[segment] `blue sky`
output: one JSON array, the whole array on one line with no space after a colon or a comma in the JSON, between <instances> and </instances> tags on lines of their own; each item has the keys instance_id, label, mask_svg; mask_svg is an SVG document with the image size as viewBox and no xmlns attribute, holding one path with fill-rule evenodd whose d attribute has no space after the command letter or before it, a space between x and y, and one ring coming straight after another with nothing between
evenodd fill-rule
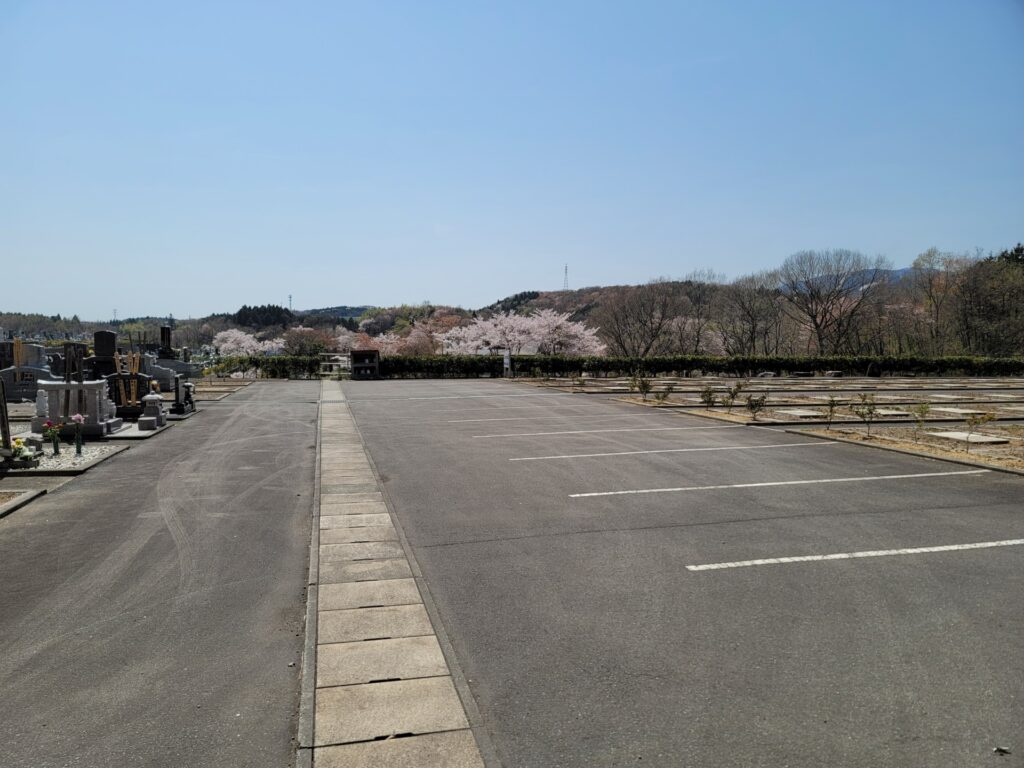
<instances>
[{"instance_id":1,"label":"blue sky","mask_svg":"<svg viewBox=\"0 0 1024 768\"><path fill-rule=\"evenodd\" d=\"M842 247L887 256L900 267L931 246L954 251L998 250L1024 239L1024 7L1021 0L810 2L366 2L62 3L0 2L0 309L97 318L232 311L242 304L285 303L291 293L296 307L433 301L475 307L522 290L559 289L566 262L571 286L633 283L707 267L731 277L777 265L797 250Z\"/></svg>"}]
</instances>

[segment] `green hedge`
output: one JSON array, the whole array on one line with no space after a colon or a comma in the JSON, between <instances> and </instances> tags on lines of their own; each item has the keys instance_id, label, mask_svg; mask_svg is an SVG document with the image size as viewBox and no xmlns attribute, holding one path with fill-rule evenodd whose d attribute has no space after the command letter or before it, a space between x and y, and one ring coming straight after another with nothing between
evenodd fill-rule
<instances>
[{"instance_id":1,"label":"green hedge","mask_svg":"<svg viewBox=\"0 0 1024 768\"><path fill-rule=\"evenodd\" d=\"M317 378L320 370L320 360L318 356L296 356L239 355L223 357L220 362L212 368L217 375L225 375L237 371L256 370L259 376L269 378Z\"/></svg>"},{"instance_id":2,"label":"green hedge","mask_svg":"<svg viewBox=\"0 0 1024 768\"><path fill-rule=\"evenodd\" d=\"M808 357L744 357L674 356L641 358L544 356L520 355L513 357L513 370L517 376L574 377L585 373L592 376L624 376L638 371L648 375L687 375L696 369L705 374L733 376L749 376L768 371L779 375L837 370L848 376L878 375L963 376L1024 376L1024 358L993 358L953 356L939 358L867 356ZM451 378L500 377L503 373L503 359L499 356L458 355L400 356L382 358L380 368L381 378ZM256 369L263 378L316 378L319 373L319 358L315 356L235 356L222 359L214 370L219 373Z\"/></svg>"},{"instance_id":3,"label":"green hedge","mask_svg":"<svg viewBox=\"0 0 1024 768\"><path fill-rule=\"evenodd\" d=\"M865 356L813 357L747 357L671 356L642 358L537 356L521 355L513 357L513 369L517 376L575 377L584 373L594 376L620 376L639 371L649 375L688 375L691 371L732 376L749 376L768 371L781 375L803 372L821 373L835 369L851 376L880 375L914 375L1011 376L1024 375L1024 358L990 358L959 356L942 358ZM503 363L500 356L424 356L420 357L389 357L381 360L381 376L385 378L439 378L501 376Z\"/></svg>"}]
</instances>

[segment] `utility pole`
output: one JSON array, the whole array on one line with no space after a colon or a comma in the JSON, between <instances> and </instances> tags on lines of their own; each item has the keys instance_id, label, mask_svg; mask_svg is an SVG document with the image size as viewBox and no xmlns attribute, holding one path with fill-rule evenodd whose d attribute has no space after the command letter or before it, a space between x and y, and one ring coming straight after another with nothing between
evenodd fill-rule
<instances>
[{"instance_id":1,"label":"utility pole","mask_svg":"<svg viewBox=\"0 0 1024 768\"><path fill-rule=\"evenodd\" d=\"M569 265L565 264L564 270L563 291L569 291L568 272L568 266Z\"/></svg>"},{"instance_id":2,"label":"utility pole","mask_svg":"<svg viewBox=\"0 0 1024 768\"><path fill-rule=\"evenodd\" d=\"M288 307L289 311L292 311L292 294L288 294Z\"/></svg>"}]
</instances>

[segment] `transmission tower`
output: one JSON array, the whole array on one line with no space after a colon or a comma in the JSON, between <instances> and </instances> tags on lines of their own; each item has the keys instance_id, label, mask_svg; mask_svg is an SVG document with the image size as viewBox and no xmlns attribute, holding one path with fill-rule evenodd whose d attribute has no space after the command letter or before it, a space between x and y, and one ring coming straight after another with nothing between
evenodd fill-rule
<instances>
[{"instance_id":1,"label":"transmission tower","mask_svg":"<svg viewBox=\"0 0 1024 768\"><path fill-rule=\"evenodd\" d=\"M568 273L568 265L566 264L564 268L563 290L567 291L569 290Z\"/></svg>"}]
</instances>

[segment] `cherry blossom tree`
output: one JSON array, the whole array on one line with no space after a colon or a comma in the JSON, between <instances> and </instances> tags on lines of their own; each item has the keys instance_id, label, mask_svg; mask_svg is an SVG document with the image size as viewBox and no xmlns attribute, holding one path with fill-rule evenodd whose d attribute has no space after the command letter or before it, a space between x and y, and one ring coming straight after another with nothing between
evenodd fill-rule
<instances>
[{"instance_id":1,"label":"cherry blossom tree","mask_svg":"<svg viewBox=\"0 0 1024 768\"><path fill-rule=\"evenodd\" d=\"M253 355L266 353L270 351L267 347L272 347L275 342L262 342L253 335L236 329L229 329L217 333L211 343L220 355Z\"/></svg>"},{"instance_id":2,"label":"cherry blossom tree","mask_svg":"<svg viewBox=\"0 0 1024 768\"><path fill-rule=\"evenodd\" d=\"M468 325L453 329L441 336L445 352L456 354L475 354L481 351L502 348L509 349L512 354L535 350L542 354L588 355L603 354L605 346L597 337L597 332L581 323L571 321L568 314L561 314L545 308L527 316L510 313L498 314L486 319L478 318Z\"/></svg>"}]
</instances>

